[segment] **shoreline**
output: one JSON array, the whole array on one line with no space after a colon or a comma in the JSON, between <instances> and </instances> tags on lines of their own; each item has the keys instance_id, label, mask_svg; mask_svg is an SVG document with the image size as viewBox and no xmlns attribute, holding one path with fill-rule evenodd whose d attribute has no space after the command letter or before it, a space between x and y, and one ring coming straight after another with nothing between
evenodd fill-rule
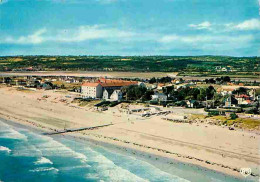
<instances>
[{"instance_id":1,"label":"shoreline","mask_svg":"<svg viewBox=\"0 0 260 182\"><path fill-rule=\"evenodd\" d=\"M76 140L80 142L87 142L93 145L97 145L100 147L104 147L106 148L124 155L129 154L153 165L159 169L166 172L172 174L173 171L171 171L166 167L176 164L186 166L194 169L195 170L205 171L209 172L213 174L217 174L221 175L225 177L231 177L240 180L244 179L239 170L235 170L230 168L230 167L219 164L212 164L207 161L203 161L199 159L195 159L189 156L183 156L179 154L171 153L158 148L154 148L142 146L138 144L133 144L137 147L130 146L128 142L118 143L112 142L118 139L112 139L112 141L107 140L103 140L99 138L91 137L81 133L83 132L74 132L70 133L58 135L58 137L62 137L69 138L73 140ZM6 122L12 125L35 131L35 132L39 133L51 131L57 130L53 128L49 128L42 126L38 125L35 123L31 123L24 121L18 121L6 119L1 116L0 118ZM252 173L250 176L252 178L256 178L260 176ZM209 167L208 164L214 165ZM152 149L148 151L146 149ZM165 154L171 154L169 155L163 155ZM170 155L176 155L175 157ZM164 154L160 152L165 152Z\"/></svg>"},{"instance_id":2,"label":"shoreline","mask_svg":"<svg viewBox=\"0 0 260 182\"><path fill-rule=\"evenodd\" d=\"M61 93L55 93L51 91L40 91L27 93L16 90L12 88L0 88L0 117L24 125L45 131L49 131L62 130L65 122L69 128L86 127L98 125L112 122L116 125L93 130L90 130L68 134L73 136L86 138L111 145L115 145L120 147L147 153L149 155L155 155L191 165L194 165L241 179L243 177L239 171L241 167L259 166L259 156L258 149L259 135L252 132L242 131L229 131L228 129L218 126L190 124L165 122L158 117L143 119L132 116L131 122L127 122L127 116L115 110L108 112L98 112L86 107L73 107L68 102L64 103L54 103L55 98L61 95ZM44 95L51 95L48 99L39 101L38 98ZM253 175L259 172L258 168L253 171ZM244 150L253 154L243 154ZM49 99L54 98L54 100Z\"/></svg>"},{"instance_id":3,"label":"shoreline","mask_svg":"<svg viewBox=\"0 0 260 182\"><path fill-rule=\"evenodd\" d=\"M74 141L82 143L86 142L92 146L100 147L110 151L115 152L122 155L126 155L144 161L169 174L176 175L175 168L171 169L171 167L176 166L180 168L186 168L189 172L196 173L196 171L203 171L208 173L211 175L219 175L225 178L233 178L237 180L243 180L242 176L237 176L231 175L222 171L218 171L199 165L183 161L184 160L177 159L146 151L141 150L137 148L133 148L129 146L119 145L112 143L88 137L79 133L72 133L66 134L59 135L53 138L65 138ZM12 126L24 129L41 134L43 132L50 131L50 129L44 129L38 126L23 123L12 120L8 120L1 117L0 116L0 120ZM191 176L197 176L194 174L189 173L187 174L178 174L178 176L183 178L187 177L191 178Z\"/></svg>"}]
</instances>

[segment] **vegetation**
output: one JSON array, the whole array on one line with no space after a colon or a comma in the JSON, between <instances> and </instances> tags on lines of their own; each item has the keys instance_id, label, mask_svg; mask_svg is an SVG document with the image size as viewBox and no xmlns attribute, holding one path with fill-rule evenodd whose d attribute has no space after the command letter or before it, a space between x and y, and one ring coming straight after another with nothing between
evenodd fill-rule
<instances>
[{"instance_id":1,"label":"vegetation","mask_svg":"<svg viewBox=\"0 0 260 182\"><path fill-rule=\"evenodd\" d=\"M38 70L51 71L59 70L82 71L114 71L155 72L180 72L180 75L191 75L195 76L200 75L200 76L207 75L232 75L236 74L243 75L250 75L255 77L259 76L260 68L260 57L239 57L217 56L144 56L128 56L124 57L118 56L22 56L10 57L0 57L0 71L34 71Z\"/></svg>"}]
</instances>

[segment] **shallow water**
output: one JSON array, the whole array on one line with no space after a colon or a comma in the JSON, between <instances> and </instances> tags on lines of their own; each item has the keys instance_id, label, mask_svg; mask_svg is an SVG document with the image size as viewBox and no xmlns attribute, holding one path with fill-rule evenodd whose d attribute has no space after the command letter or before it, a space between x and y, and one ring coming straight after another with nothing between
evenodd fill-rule
<instances>
[{"instance_id":1,"label":"shallow water","mask_svg":"<svg viewBox=\"0 0 260 182\"><path fill-rule=\"evenodd\" d=\"M7 124L7 121L0 121L0 181L8 182L9 181L24 181L28 182L33 181L93 181L140 181L160 181L164 182L171 181L230 181L238 181L240 180L214 172L199 170L195 170L195 168L184 167L181 165L173 165L171 174L163 171L151 164L133 156L127 154L117 153L101 146L96 146L88 142L80 142L69 138L44 136L37 132L27 129Z\"/></svg>"}]
</instances>

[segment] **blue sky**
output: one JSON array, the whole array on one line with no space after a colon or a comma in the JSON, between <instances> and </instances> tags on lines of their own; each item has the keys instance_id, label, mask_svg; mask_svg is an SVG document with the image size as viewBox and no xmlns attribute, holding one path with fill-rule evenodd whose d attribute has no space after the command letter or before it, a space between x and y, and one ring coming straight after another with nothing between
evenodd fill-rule
<instances>
[{"instance_id":1,"label":"blue sky","mask_svg":"<svg viewBox=\"0 0 260 182\"><path fill-rule=\"evenodd\" d=\"M0 55L179 55L219 55L242 56L260 56L260 12L258 0L0 0Z\"/></svg>"}]
</instances>

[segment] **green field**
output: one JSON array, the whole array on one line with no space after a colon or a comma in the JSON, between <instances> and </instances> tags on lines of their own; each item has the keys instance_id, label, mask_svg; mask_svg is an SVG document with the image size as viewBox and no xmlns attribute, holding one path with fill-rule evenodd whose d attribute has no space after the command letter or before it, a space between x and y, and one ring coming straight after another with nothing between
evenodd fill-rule
<instances>
[{"instance_id":1,"label":"green field","mask_svg":"<svg viewBox=\"0 0 260 182\"><path fill-rule=\"evenodd\" d=\"M260 71L260 57L238 57L216 56L139 56L129 56L125 57L117 56L48 56L17 56L15 57L0 57L0 71L24 71L28 70L35 71L111 71L147 72L179 72L179 75L201 76L218 75L239 75L242 77L247 76L259 77ZM221 68L228 68L228 71L222 71Z\"/></svg>"}]
</instances>

